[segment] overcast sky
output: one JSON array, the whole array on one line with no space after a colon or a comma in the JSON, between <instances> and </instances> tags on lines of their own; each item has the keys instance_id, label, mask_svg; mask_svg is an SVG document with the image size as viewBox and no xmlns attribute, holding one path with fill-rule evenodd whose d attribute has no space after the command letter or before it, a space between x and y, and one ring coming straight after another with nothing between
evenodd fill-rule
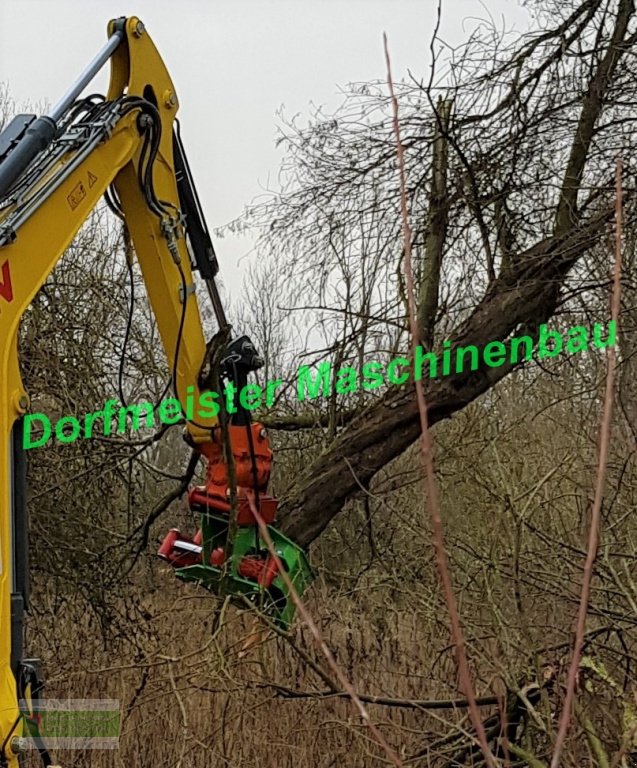
<instances>
[{"instance_id":1,"label":"overcast sky","mask_svg":"<svg viewBox=\"0 0 637 768\"><path fill-rule=\"evenodd\" d=\"M394 78L407 77L407 69L422 77L429 72L429 41L435 20L436 0L150 0L0 0L0 82L7 82L18 107L26 101L55 103L103 44L108 19L124 15L138 15L145 24L167 66L179 95L183 137L210 229L229 222L266 187L275 187L280 156L275 147L277 111L283 105L287 114L307 114L311 103L333 109L340 103L339 85L385 77L382 43L383 30L388 34ZM493 17L500 26L521 30L527 27L528 15L516 0L443 0L442 37L453 46L463 41L474 17ZM225 282L236 299L251 240L235 237L215 241ZM107 80L107 67L96 83L104 90Z\"/></svg>"}]
</instances>

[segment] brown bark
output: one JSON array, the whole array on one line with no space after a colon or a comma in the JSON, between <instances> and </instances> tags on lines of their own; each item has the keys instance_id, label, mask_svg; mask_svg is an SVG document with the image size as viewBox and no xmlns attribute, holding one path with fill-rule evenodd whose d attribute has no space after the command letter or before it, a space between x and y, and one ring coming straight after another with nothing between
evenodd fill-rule
<instances>
[{"instance_id":1,"label":"brown bark","mask_svg":"<svg viewBox=\"0 0 637 768\"><path fill-rule=\"evenodd\" d=\"M492 280L483 298L467 319L450 335L458 345L474 344L480 348L491 341L505 339L513 333L520 335L521 329L529 336L539 324L547 321L556 309L561 288L570 269L603 236L614 213L613 203L601 203L601 189L597 194L597 207L593 208L590 197L582 208L577 204L596 126L603 110L610 85L622 59L637 39L637 34L628 37L629 23L634 13L634 0L619 0L613 31L607 48L590 78L588 87L582 99L580 114L573 132L570 152L561 182L552 235L513 257L513 261ZM420 433L418 410L412 386L388 390L384 399L362 411L318 458L284 501L280 517L282 530L306 547L322 532L352 494L366 486L378 471L412 444ZM507 375L514 367L505 365L430 381L426 387L429 423L434 424L466 406ZM458 152L455 140L451 145Z\"/></svg>"},{"instance_id":2,"label":"brown bark","mask_svg":"<svg viewBox=\"0 0 637 768\"><path fill-rule=\"evenodd\" d=\"M555 231L558 235L568 231L573 222L577 220L577 200L586 163L596 124L604 106L604 99L607 88L618 66L622 56L630 46L626 44L625 39L629 23L634 13L634 0L620 0L617 17L610 43L598 67L589 82L588 90L584 98L579 121L576 129L567 166L562 185L560 199L556 214Z\"/></svg>"},{"instance_id":3,"label":"brown bark","mask_svg":"<svg viewBox=\"0 0 637 768\"><path fill-rule=\"evenodd\" d=\"M448 146L447 137L452 106L452 101L440 99L437 110L437 117L439 124L434 141L431 186L428 211L423 270L420 291L420 301L418 311L418 324L422 344L429 349L434 345L434 329L439 303L439 295L440 277L448 223L447 179L448 165Z\"/></svg>"},{"instance_id":4,"label":"brown bark","mask_svg":"<svg viewBox=\"0 0 637 768\"><path fill-rule=\"evenodd\" d=\"M380 469L410 446L420 435L418 411L412 386L390 389L384 399L366 409L345 428L330 447L314 463L283 502L280 517L281 530L305 547L317 538L342 507L348 497L367 484ZM512 333L528 333L550 317L556 307L560 289L569 270L580 257L601 238L614 212L610 203L578 226L572 226L565 238L550 237L519 255L515 267L498 277L478 306L452 336L457 345L474 344L480 348L492 340L504 340ZM514 367L506 365L499 367L432 380L426 387L429 423L433 424L450 416L470 403L507 375Z\"/></svg>"}]
</instances>

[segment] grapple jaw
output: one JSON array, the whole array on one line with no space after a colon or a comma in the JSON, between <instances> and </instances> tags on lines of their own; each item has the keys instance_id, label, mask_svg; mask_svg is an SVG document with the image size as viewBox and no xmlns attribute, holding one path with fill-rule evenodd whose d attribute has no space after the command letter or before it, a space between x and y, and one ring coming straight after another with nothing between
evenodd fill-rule
<instances>
[{"instance_id":1,"label":"grapple jaw","mask_svg":"<svg viewBox=\"0 0 637 768\"><path fill-rule=\"evenodd\" d=\"M175 574L179 579L196 583L221 597L230 595L238 605L245 605L246 600L252 603L282 628L287 629L294 619L295 607L288 588L281 577L277 562L260 536L245 499L239 498L237 519L238 527L232 543L232 553L228 559L225 552L229 521L226 511L227 502L210 496L201 488L195 488L189 493L190 508L201 513L201 528L193 538L182 535L177 529L171 529L157 553L175 568ZM280 565L285 570L297 593L301 596L313 580L313 573L303 550L272 526L267 526ZM277 501L264 495L259 501L260 514L267 523L273 522Z\"/></svg>"},{"instance_id":2,"label":"grapple jaw","mask_svg":"<svg viewBox=\"0 0 637 768\"><path fill-rule=\"evenodd\" d=\"M197 583L220 597L231 596L239 604L245 605L246 599L267 614L282 628L288 628L293 620L295 605L278 567L283 569L298 595L302 595L314 577L304 551L271 525L274 521L278 502L267 491L272 463L272 454L267 433L262 424L251 422L250 413L242 405L240 397L225 433L217 427L211 431L208 441L197 444L197 448L207 462L206 484L191 489L188 499L191 510L200 515L200 529L192 539L173 529L164 540L157 554L172 565L178 578ZM243 336L230 345L221 364L222 374L234 384L236 393L246 385L248 374L264 364L248 338ZM237 503L230 539L230 481L226 459L226 449L232 453ZM257 516L266 524L276 553L275 558L260 537ZM207 373L204 384L212 377Z\"/></svg>"}]
</instances>

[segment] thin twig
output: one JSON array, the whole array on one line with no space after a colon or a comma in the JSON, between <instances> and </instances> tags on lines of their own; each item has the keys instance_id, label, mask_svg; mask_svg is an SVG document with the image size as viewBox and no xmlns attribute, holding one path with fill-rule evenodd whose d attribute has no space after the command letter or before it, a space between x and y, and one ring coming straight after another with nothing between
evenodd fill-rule
<instances>
[{"instance_id":1,"label":"thin twig","mask_svg":"<svg viewBox=\"0 0 637 768\"><path fill-rule=\"evenodd\" d=\"M467 699L445 700L422 700L370 695L357 693L360 700L369 704L398 708L409 708L423 710L454 709L463 709L468 707ZM346 691L311 691L297 690L275 683L253 683L250 687L272 689L283 698L292 699L328 699L349 697ZM497 696L485 696L476 701L481 706L493 706L499 701Z\"/></svg>"},{"instance_id":2,"label":"thin twig","mask_svg":"<svg viewBox=\"0 0 637 768\"><path fill-rule=\"evenodd\" d=\"M177 688L172 668L172 664L168 664L168 672L172 690L178 703L182 718L182 725L183 735L181 753L176 768L181 768L182 762L185 755L186 745L186 737L189 733L187 713L183 700Z\"/></svg>"},{"instance_id":3,"label":"thin twig","mask_svg":"<svg viewBox=\"0 0 637 768\"><path fill-rule=\"evenodd\" d=\"M392 749L371 719L367 710L354 688L334 657L317 626L299 595L278 556L267 526L256 507L252 496L248 496L252 513L258 525L260 534L276 564L277 572L283 581L304 623L305 623L327 661L329 666L342 687L351 700L373 737L385 752L391 763L398 768L402 768L403 764L397 753Z\"/></svg>"},{"instance_id":4,"label":"thin twig","mask_svg":"<svg viewBox=\"0 0 637 768\"><path fill-rule=\"evenodd\" d=\"M467 700L471 721L487 764L491 768L496 768L496 762L487 743L487 738L477 705L465 649L465 644L447 560L432 453L432 448L428 425L427 408L422 382L416 379L415 384L421 427L421 444L428 502L437 564L450 620L452 638L462 691ZM393 107L393 125L395 134L400 180L400 198L403 236L404 268L409 308L409 316L412 347L411 352L415 357L415 349L419 344L413 270L411 255L411 241L412 237L408 209L406 187L404 153L401 139L397 99L394 92L387 38L385 33L383 36L388 86Z\"/></svg>"},{"instance_id":5,"label":"thin twig","mask_svg":"<svg viewBox=\"0 0 637 768\"><path fill-rule=\"evenodd\" d=\"M591 517L587 553L582 580L582 585L575 634L573 653L568 672L566 695L560 718L553 756L551 762L551 768L558 768L562 749L565 741L570 722L580 660L584 643L586 620L593 572L598 549L601 512L610 442L616 368L616 351L614 345L607 348L607 371L605 393L600 429L599 452L595 492ZM620 308L622 257L622 206L623 202L622 173L622 160L618 157L616 166L615 251L611 308L611 320L617 327Z\"/></svg>"}]
</instances>

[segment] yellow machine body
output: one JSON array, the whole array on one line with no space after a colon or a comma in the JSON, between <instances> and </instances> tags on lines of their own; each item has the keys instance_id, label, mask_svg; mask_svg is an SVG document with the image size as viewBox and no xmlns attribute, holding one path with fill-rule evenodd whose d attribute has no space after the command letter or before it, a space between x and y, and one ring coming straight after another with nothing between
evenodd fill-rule
<instances>
[{"instance_id":1,"label":"yellow machine body","mask_svg":"<svg viewBox=\"0 0 637 768\"><path fill-rule=\"evenodd\" d=\"M11 597L14 586L12 511L12 479L13 475L12 432L15 423L28 410L29 400L20 375L17 340L21 317L111 182L118 194L158 326L170 369L176 371L176 387L185 409L186 387L195 387L194 397L198 397L197 378L207 350L195 293L183 297L181 274L175 260L176 253L189 290L193 282L185 239L177 213L173 221L166 222L175 234L171 244L157 215L149 209L138 182L141 142L136 112L130 112L114 126L111 134L97 147L17 230L15 240L0 248L0 744L5 742L9 768L17 768L18 760L10 748L10 739L21 734L15 675L11 667L12 637ZM107 99L111 102L124 94L154 100L161 119L161 142L153 170L154 187L158 198L180 211L173 156L173 125L178 108L175 88L160 56L140 21L133 17L125 20L124 39L111 58L111 79ZM194 443L209 440L209 430L218 423L215 418L200 419L198 426L188 425ZM187 305L180 343L177 339L185 300ZM8 207L0 211L0 227L13 208ZM29 194L36 194L48 181L44 177ZM75 154L72 148L59 164L71 162ZM51 169L51 177L60 169Z\"/></svg>"}]
</instances>

